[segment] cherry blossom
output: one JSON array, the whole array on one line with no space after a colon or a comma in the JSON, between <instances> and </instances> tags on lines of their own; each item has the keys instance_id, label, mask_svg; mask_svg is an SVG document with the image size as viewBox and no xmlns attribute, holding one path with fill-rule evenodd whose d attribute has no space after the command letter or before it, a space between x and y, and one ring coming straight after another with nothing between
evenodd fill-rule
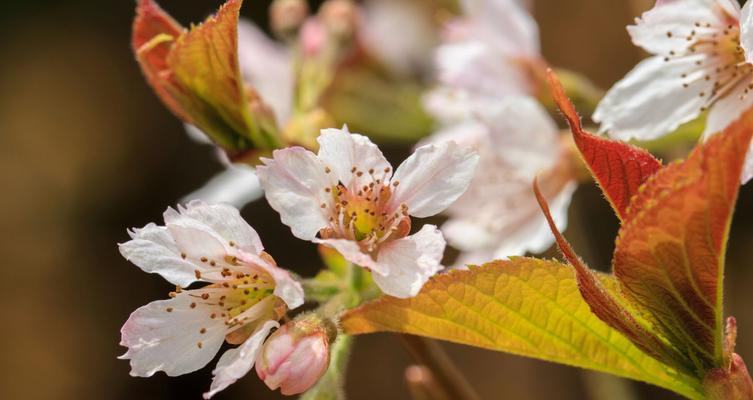
<instances>
[{"instance_id":1,"label":"cherry blossom","mask_svg":"<svg viewBox=\"0 0 753 400\"><path fill-rule=\"evenodd\" d=\"M753 37L751 31L753 12L750 1L742 9L735 0L666 0L657 2L654 8L644 13L628 31L634 43L653 55L640 63L621 80L612 87L597 108L594 118L610 136L623 140L635 139L644 140L654 139L673 131L681 125L708 111L704 138L721 131L753 105L753 96L748 95L753 87ZM753 175L753 164L748 160L742 181L746 182Z\"/></svg>"},{"instance_id":2,"label":"cherry blossom","mask_svg":"<svg viewBox=\"0 0 753 400\"><path fill-rule=\"evenodd\" d=\"M121 358L130 360L132 376L148 377L159 371L174 376L196 371L211 361L224 341L240 346L224 353L218 362L211 387L205 398L210 397L247 373L252 367L265 338L288 309L296 308L303 303L303 291L300 285L266 253L257 234L241 217L237 209L224 205L210 205L197 201L176 209L168 208L164 214L165 226L151 223L142 228L129 231L131 240L120 245L121 254L146 272L156 273L177 286L170 299L151 302L133 312L123 327L121 344L129 349ZM207 282L205 286L187 290L182 289L196 282Z\"/></svg>"},{"instance_id":3,"label":"cherry blossom","mask_svg":"<svg viewBox=\"0 0 753 400\"><path fill-rule=\"evenodd\" d=\"M572 194L577 186L573 169L568 163L567 148L561 144L558 129L541 105L532 98L512 96L497 102L496 109L491 109L474 119L448 126L425 140L433 143L449 140L475 148L480 156L478 171L469 188L446 212L450 218L441 228L450 244L462 251L461 263L478 263L531 252L541 252L550 247L553 242L547 223L536 202L530 185L537 174L546 196L551 199L551 207L562 229L567 223L567 212Z\"/></svg>"},{"instance_id":4,"label":"cherry blossom","mask_svg":"<svg viewBox=\"0 0 753 400\"><path fill-rule=\"evenodd\" d=\"M386 293L396 297L410 297L417 293L429 277L442 268L440 263L445 245L444 238L434 225L426 225L410 236L411 216L428 217L443 211L467 189L479 159L473 150L461 148L452 142L420 147L394 171L379 149L367 137L350 133L345 129L323 129L318 139L319 151L317 155L299 146L275 151L272 159L262 159L264 166L257 167L257 171L268 202L281 216L282 222L289 226L296 237L334 248L350 261L372 271L375 282Z\"/></svg>"},{"instance_id":5,"label":"cherry blossom","mask_svg":"<svg viewBox=\"0 0 753 400\"><path fill-rule=\"evenodd\" d=\"M529 252L542 252L553 243L546 221L540 212L531 189L531 183L537 174L542 173L542 184L561 229L565 229L569 202L576 186L572 169L566 164L568 153L555 124L532 96L536 88L532 72L542 62L539 52L538 27L522 2L514 0L467 0L462 2L464 15L449 22L446 27L443 44L438 47L436 57L439 85L424 97L425 108L440 121L440 129L425 141L433 143L450 140L476 148L481 158L478 171L468 191L446 211L451 218L441 227L450 244L462 251L460 263L477 263Z\"/></svg>"}]
</instances>

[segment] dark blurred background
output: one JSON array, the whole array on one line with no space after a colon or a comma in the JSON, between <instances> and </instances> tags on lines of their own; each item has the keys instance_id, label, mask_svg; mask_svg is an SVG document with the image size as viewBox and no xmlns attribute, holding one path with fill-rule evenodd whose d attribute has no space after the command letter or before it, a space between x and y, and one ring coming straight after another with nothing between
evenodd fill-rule
<instances>
[{"instance_id":1,"label":"dark blurred background","mask_svg":"<svg viewBox=\"0 0 753 400\"><path fill-rule=\"evenodd\" d=\"M159 102L144 81L128 47L134 0L19 1L4 0L0 6L0 165L0 257L5 284L0 292L0 399L146 399L197 398L209 386L211 365L198 373L170 379L161 374L149 379L130 378L128 362L115 359L125 351L118 344L120 327L134 308L166 296L171 286L157 276L145 274L119 256L116 244L127 239L126 228L161 220L161 212L220 170L209 148L189 141L180 123ZM541 26L544 54L552 64L580 71L605 88L628 71L643 55L630 43L624 28L637 14L653 5L651 0L537 0L535 14ZM660 389L548 363L454 345L445 346L484 399L631 399L675 398ZM383 334L358 338L348 374L347 391L352 399L408 399L402 373L410 361L394 336ZM753 272L749 264L753 234L753 190L747 186L742 192L728 255L726 312L738 316L740 336L738 352L753 361L753 311L749 303ZM576 193L568 235L590 265L608 267L618 222L594 186L586 184ZM314 245L293 239L273 211L260 201L244 209L244 215L259 232L278 263L310 277L320 265ZM220 0L161 0L161 4L182 22L199 21L219 6ZM273 399L281 396L268 391L253 372L216 398ZM269 1L248 0L242 13L264 25ZM397 162L406 149L387 152Z\"/></svg>"}]
</instances>

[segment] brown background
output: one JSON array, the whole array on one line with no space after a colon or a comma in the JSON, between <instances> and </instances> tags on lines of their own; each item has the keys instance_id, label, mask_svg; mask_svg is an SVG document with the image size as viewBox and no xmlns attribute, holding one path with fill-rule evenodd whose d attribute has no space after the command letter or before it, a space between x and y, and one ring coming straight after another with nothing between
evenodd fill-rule
<instances>
[{"instance_id":1,"label":"brown background","mask_svg":"<svg viewBox=\"0 0 753 400\"><path fill-rule=\"evenodd\" d=\"M0 290L0 399L140 399L197 398L209 385L211 367L187 376L169 379L162 375L147 379L129 378L127 362L115 359L124 349L118 346L119 328L133 309L167 294L170 286L157 276L145 274L119 256L115 243L126 240L126 228L160 220L162 210L219 170L209 148L190 143L180 123L164 109L144 82L130 52L128 41L134 2L129 0L3 1L0 8L0 257L3 284ZM544 53L552 64L580 71L606 87L623 75L642 55L630 44L624 28L651 0L537 0L536 15L542 30ZM484 399L617 399L621 390L633 391L637 400L674 398L661 390L567 367L448 344L449 351ZM353 399L408 399L402 376L409 359L393 336L376 335L358 339L349 373L347 389ZM753 189L744 187L732 232L727 273L727 312L738 317L740 332L738 352L753 361L753 311L750 305L753 271L750 264L753 229ZM582 186L575 196L568 235L591 265L608 266L618 222L594 187ZM279 263L309 276L319 267L314 246L293 239L268 207L261 202L243 210ZM183 22L198 21L217 7L221 0L163 0L161 4ZM218 399L278 399L252 374L221 394ZM267 1L247 1L243 13L263 22ZM388 154L397 162L406 149L392 149Z\"/></svg>"}]
</instances>

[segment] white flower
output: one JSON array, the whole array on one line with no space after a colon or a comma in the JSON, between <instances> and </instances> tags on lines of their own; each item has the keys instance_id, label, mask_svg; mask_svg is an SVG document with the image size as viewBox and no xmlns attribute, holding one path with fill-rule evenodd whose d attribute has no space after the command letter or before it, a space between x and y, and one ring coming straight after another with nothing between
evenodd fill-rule
<instances>
[{"instance_id":1,"label":"white flower","mask_svg":"<svg viewBox=\"0 0 753 400\"><path fill-rule=\"evenodd\" d=\"M534 85L530 75L530 63L540 59L538 27L533 19L519 0L462 0L464 16L451 21L446 27L444 43L436 50L436 61L439 81L451 88L467 90L475 94L493 97L530 93Z\"/></svg>"},{"instance_id":2,"label":"white flower","mask_svg":"<svg viewBox=\"0 0 753 400\"><path fill-rule=\"evenodd\" d=\"M146 272L157 273L178 287L169 300L156 301L137 309L123 326L121 344L129 349L121 358L130 360L132 376L150 376L161 370L171 377L201 369L214 357L225 340L240 346L225 353L218 362L213 382L207 398L226 387L251 369L263 342L271 329L278 326L277 320L284 314L286 308L295 308L303 304L303 289L285 270L278 268L265 252L257 234L241 217L237 209L224 205L210 205L200 202L191 202L185 208L169 209L164 213L165 227L150 223L143 228L130 231L131 240L120 245L121 254ZM189 290L179 289L195 282L205 282L209 285Z\"/></svg>"},{"instance_id":3,"label":"white flower","mask_svg":"<svg viewBox=\"0 0 753 400\"><path fill-rule=\"evenodd\" d=\"M566 225L567 212L572 194L577 185L571 168L564 163L567 159L556 126L541 105L530 97L510 97L497 101L496 108L465 122L449 126L431 136L427 141L438 142L449 140L477 149L481 159L478 170L469 188L446 212L450 218L441 228L450 244L462 251L461 263L475 264L531 252L537 253L546 250L553 242L552 235L536 201L531 187L535 176L541 174L540 183L563 230Z\"/></svg>"},{"instance_id":4,"label":"white flower","mask_svg":"<svg viewBox=\"0 0 753 400\"><path fill-rule=\"evenodd\" d=\"M379 149L366 137L343 130L324 129L318 139L320 147L317 155L298 146L275 151L272 159L261 159L265 165L256 169L270 205L280 213L282 222L289 226L296 237L333 247L350 261L372 271L374 280L385 293L398 297L414 296L431 275L440 270L445 241L434 225L425 225L415 234L408 236L411 224L410 216L427 217L441 212L465 191L473 175L478 159L473 151L460 148L452 142L421 147L394 171Z\"/></svg>"},{"instance_id":5,"label":"white flower","mask_svg":"<svg viewBox=\"0 0 753 400\"><path fill-rule=\"evenodd\" d=\"M748 95L753 86L753 7L749 1L742 9L735 0L671 0L658 2L653 9L643 14L628 31L634 43L654 55L640 63L609 91L596 110L594 118L609 135L622 140L636 139L645 140L654 139L673 131L682 124L694 119L708 109L704 139L722 130L739 117L743 111L753 106L753 96ZM749 180L753 171L753 166L748 163L742 182Z\"/></svg>"},{"instance_id":6,"label":"white flower","mask_svg":"<svg viewBox=\"0 0 753 400\"><path fill-rule=\"evenodd\" d=\"M462 251L460 263L479 263L514 255L543 251L552 244L553 239L531 189L532 181L537 174L543 174L541 181L561 229L565 229L567 212L572 193L576 187L571 169L565 163L566 155L555 124L539 104L529 96L536 89L531 74L535 64L541 62L537 25L519 0L466 0L462 2L465 15L450 22L446 28L445 41L437 50L436 60L440 85L424 97L425 108L442 123L442 128L425 141L436 142L450 140L476 148L481 158L478 171L468 191L448 209L449 220L441 227L450 244Z\"/></svg>"}]
</instances>

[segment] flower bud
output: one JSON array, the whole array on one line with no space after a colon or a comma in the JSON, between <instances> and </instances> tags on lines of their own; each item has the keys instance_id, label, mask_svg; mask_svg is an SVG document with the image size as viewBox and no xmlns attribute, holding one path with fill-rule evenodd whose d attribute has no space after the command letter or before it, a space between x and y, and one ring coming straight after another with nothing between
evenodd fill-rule
<instances>
[{"instance_id":1,"label":"flower bud","mask_svg":"<svg viewBox=\"0 0 753 400\"><path fill-rule=\"evenodd\" d=\"M285 324L268 338L256 362L256 370L258 375L270 389L275 390L280 387L282 395L293 395L302 393L312 387L326 371L329 363L329 344L333 337L335 329L329 321L312 314Z\"/></svg>"},{"instance_id":2,"label":"flower bud","mask_svg":"<svg viewBox=\"0 0 753 400\"><path fill-rule=\"evenodd\" d=\"M272 30L279 36L284 38L294 36L303 24L309 15L309 9L307 1L303 0L275 0L270 7L270 21Z\"/></svg>"}]
</instances>

